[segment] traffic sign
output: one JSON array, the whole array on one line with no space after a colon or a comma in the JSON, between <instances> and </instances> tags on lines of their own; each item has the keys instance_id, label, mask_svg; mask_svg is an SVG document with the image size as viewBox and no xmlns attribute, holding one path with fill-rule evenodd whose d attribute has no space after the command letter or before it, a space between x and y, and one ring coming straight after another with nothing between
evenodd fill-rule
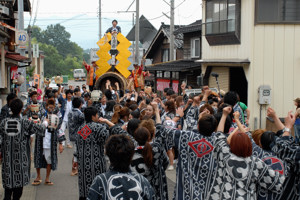
<instances>
[{"instance_id":1,"label":"traffic sign","mask_svg":"<svg viewBox=\"0 0 300 200\"><path fill-rule=\"evenodd\" d=\"M22 46L26 45L26 42L27 44L29 38L27 32L23 30L20 30L16 31L16 42L18 45L22 45Z\"/></svg>"}]
</instances>

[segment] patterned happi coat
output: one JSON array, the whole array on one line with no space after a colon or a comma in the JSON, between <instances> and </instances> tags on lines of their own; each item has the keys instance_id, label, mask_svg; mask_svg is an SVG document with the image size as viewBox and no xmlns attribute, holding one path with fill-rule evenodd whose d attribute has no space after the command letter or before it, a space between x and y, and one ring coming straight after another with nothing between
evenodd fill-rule
<instances>
[{"instance_id":1,"label":"patterned happi coat","mask_svg":"<svg viewBox=\"0 0 300 200\"><path fill-rule=\"evenodd\" d=\"M262 160L263 161L270 167L274 170L278 172L279 172L279 174L287 176L288 174L289 169L284 161L277 157L275 153L272 151L263 150L262 148L255 143L250 132L247 132L247 134L251 140L252 144L252 150L253 154L252 155ZM281 192L280 194L271 191L264 188L259 185L257 185L258 196L257 199L260 200L275 200L280 199ZM286 184L286 179L283 185L283 189Z\"/></svg>"},{"instance_id":2,"label":"patterned happi coat","mask_svg":"<svg viewBox=\"0 0 300 200\"><path fill-rule=\"evenodd\" d=\"M24 186L28 184L30 180L30 165L31 161L30 156L30 135L33 134L43 136L45 131L45 126L36 124L34 122L18 117L12 116L3 120L0 125L0 145L2 156L2 179L3 187L8 189L15 188L19 188Z\"/></svg>"},{"instance_id":3,"label":"patterned happi coat","mask_svg":"<svg viewBox=\"0 0 300 200\"><path fill-rule=\"evenodd\" d=\"M60 129L62 122L62 118L60 117L59 124L56 130L52 133L51 134L51 149L50 147L51 153L51 170L56 170L57 168L58 161L57 154L57 144L58 142L61 143L66 140L65 135L61 132L62 130ZM44 156L43 151L43 136L36 136L35 140L34 155L34 167L37 168L45 168L47 167L47 163ZM62 116L59 114L58 114L58 116Z\"/></svg>"},{"instance_id":4,"label":"patterned happi coat","mask_svg":"<svg viewBox=\"0 0 300 200\"><path fill-rule=\"evenodd\" d=\"M136 172L142 175L146 178L147 178L153 188L155 193L156 199L164 200L168 200L168 192L167 181L165 171L166 170L169 163L169 160L167 155L165 151L160 144L156 142L151 142L153 143L150 143L152 147L153 159L153 167L150 168L145 165L142 153L143 150L138 147L137 148L133 157L130 168L133 172Z\"/></svg>"},{"instance_id":5,"label":"patterned happi coat","mask_svg":"<svg viewBox=\"0 0 300 200\"><path fill-rule=\"evenodd\" d=\"M77 134L78 134L77 141L77 152L76 156L78 161L78 174L79 196L82 197L87 197L89 188L92 183L94 178L98 175L107 171L107 167L106 160L104 154L104 146L106 141L110 134L107 126L102 124L93 122L88 122L90 123L85 123L79 127Z\"/></svg>"},{"instance_id":6,"label":"patterned happi coat","mask_svg":"<svg viewBox=\"0 0 300 200\"><path fill-rule=\"evenodd\" d=\"M226 136L219 132L215 134L217 138L216 140L214 152L214 157L216 158L217 166L216 175L213 184L207 197L208 200L236 200L234 199L248 200L257 199L257 185L274 192L279 193L282 191L282 186L285 180L285 176L280 174L272 169L260 159L254 156L246 157L248 158L239 157L231 153L228 145Z\"/></svg>"},{"instance_id":7,"label":"patterned happi coat","mask_svg":"<svg viewBox=\"0 0 300 200\"><path fill-rule=\"evenodd\" d=\"M77 108L73 108L71 112L70 111L68 115L68 119L69 135L70 141L75 142L77 141L77 136L78 136L77 132L79 127L84 123L84 114Z\"/></svg>"},{"instance_id":8,"label":"patterned happi coat","mask_svg":"<svg viewBox=\"0 0 300 200\"><path fill-rule=\"evenodd\" d=\"M164 200L164 199L168 199L168 192L167 179L165 171L169 163L169 161L165 149L161 147L163 147L167 141L167 134L160 134L161 125L157 125L157 133L155 137L151 143L153 155L153 168L150 169L145 165L141 151L138 146L138 144L131 135L124 130L120 126L116 125L109 129L112 134L124 134L131 138L134 143L136 147L136 153L135 153L130 167L132 171L136 172L142 175L148 179L150 183L154 190L156 198Z\"/></svg>"},{"instance_id":9,"label":"patterned happi coat","mask_svg":"<svg viewBox=\"0 0 300 200\"><path fill-rule=\"evenodd\" d=\"M199 113L199 107L195 106L191 106L188 111L186 115L186 120L187 126L189 130L197 130L197 126Z\"/></svg>"},{"instance_id":10,"label":"patterned happi coat","mask_svg":"<svg viewBox=\"0 0 300 200\"><path fill-rule=\"evenodd\" d=\"M88 200L110 200L114 199L133 200L152 200L156 199L154 192L151 186L146 178L139 174L134 172L122 173L113 170L99 175L94 179L89 191Z\"/></svg>"},{"instance_id":11,"label":"patterned happi coat","mask_svg":"<svg viewBox=\"0 0 300 200\"><path fill-rule=\"evenodd\" d=\"M214 135L210 136L205 136L196 131L184 131L168 129L160 125L157 125L158 135L168 136L173 141L173 145L178 149L178 163L176 169L176 184L174 194L174 199L179 200L183 199L188 200L199 200L204 199L208 192L212 184L212 178L214 175L216 166L215 161L213 154L215 139Z\"/></svg>"},{"instance_id":12,"label":"patterned happi coat","mask_svg":"<svg viewBox=\"0 0 300 200\"><path fill-rule=\"evenodd\" d=\"M288 164L289 168L289 173L282 191L280 198L282 200L299 200L300 198L300 146L294 142L294 138L292 137L284 136L286 137L276 137L275 141L271 144L272 149L273 153L274 151L278 157L284 160Z\"/></svg>"}]
</instances>

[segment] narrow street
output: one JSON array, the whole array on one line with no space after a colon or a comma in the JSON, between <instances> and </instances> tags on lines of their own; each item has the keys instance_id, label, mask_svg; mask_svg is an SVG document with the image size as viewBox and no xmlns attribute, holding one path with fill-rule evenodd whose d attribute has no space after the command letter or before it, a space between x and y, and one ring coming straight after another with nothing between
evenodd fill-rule
<instances>
[{"instance_id":1,"label":"narrow street","mask_svg":"<svg viewBox=\"0 0 300 200\"><path fill-rule=\"evenodd\" d=\"M77 176L70 176L73 151L73 149L66 148L62 154L58 154L58 168L56 171L52 171L50 178L54 185L50 186L44 185L44 181L46 173L46 169L41 169L41 174L43 182L38 186L33 186L30 184L24 188L23 194L21 200L75 200L79 198L78 191ZM175 184L174 182L176 175L175 169L174 171L167 171L169 196L171 200L173 196L173 192ZM32 164L31 183L35 179L36 175L36 171L33 167L33 162ZM2 183L0 185L1 190L0 191L0 199L3 199L3 195L4 193Z\"/></svg>"}]
</instances>

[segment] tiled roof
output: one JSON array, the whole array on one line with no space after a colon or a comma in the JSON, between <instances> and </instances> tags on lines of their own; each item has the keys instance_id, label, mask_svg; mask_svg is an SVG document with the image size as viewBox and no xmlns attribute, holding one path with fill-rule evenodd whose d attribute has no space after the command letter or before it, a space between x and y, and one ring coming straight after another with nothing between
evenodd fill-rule
<instances>
[{"instance_id":1,"label":"tiled roof","mask_svg":"<svg viewBox=\"0 0 300 200\"><path fill-rule=\"evenodd\" d=\"M184 71L188 71L192 69L199 68L201 67L201 63L195 61L190 59L185 59L187 60L179 60L167 62L161 63L145 66L145 69L149 71L178 71L182 72Z\"/></svg>"},{"instance_id":2,"label":"tiled roof","mask_svg":"<svg viewBox=\"0 0 300 200\"><path fill-rule=\"evenodd\" d=\"M175 35L179 34L179 35L181 34L193 32L197 32L202 30L202 20L198 20L193 23L183 27L181 27L175 30L174 33Z\"/></svg>"}]
</instances>

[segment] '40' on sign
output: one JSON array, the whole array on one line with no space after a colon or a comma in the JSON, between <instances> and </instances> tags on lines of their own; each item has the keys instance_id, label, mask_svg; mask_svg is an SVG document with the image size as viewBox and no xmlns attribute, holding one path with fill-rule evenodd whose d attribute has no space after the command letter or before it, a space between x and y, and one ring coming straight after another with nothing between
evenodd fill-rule
<instances>
[{"instance_id":1,"label":"'40' on sign","mask_svg":"<svg viewBox=\"0 0 300 200\"><path fill-rule=\"evenodd\" d=\"M16 40L17 44L21 45L25 45L28 41L28 35L26 31L17 31L16 34Z\"/></svg>"}]
</instances>

